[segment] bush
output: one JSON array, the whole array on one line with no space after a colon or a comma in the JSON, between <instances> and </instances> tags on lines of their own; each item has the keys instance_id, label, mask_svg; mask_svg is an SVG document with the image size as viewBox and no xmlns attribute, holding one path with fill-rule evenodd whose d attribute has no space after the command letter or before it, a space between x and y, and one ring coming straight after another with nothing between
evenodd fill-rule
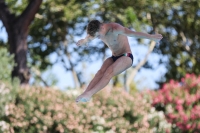
<instances>
[{"instance_id":1,"label":"bush","mask_svg":"<svg viewBox=\"0 0 200 133\"><path fill-rule=\"evenodd\" d=\"M16 87L13 87L9 84L11 83L6 83L5 81L3 82L0 81L0 132L11 132L9 131L10 127L10 124L12 124L8 122L10 121L6 121L3 119L7 119L6 114L6 112L8 105L15 102L17 92ZM14 86L17 86L15 83Z\"/></svg>"},{"instance_id":2,"label":"bush","mask_svg":"<svg viewBox=\"0 0 200 133\"><path fill-rule=\"evenodd\" d=\"M179 82L172 80L168 83L165 84L162 89L156 92L152 92L153 102L153 106L157 108L157 110L164 110L168 121L173 124L175 125L173 131L174 132L185 132L190 133L196 132L196 133L200 131L200 80L200 76L198 77L192 74L188 74Z\"/></svg>"},{"instance_id":3,"label":"bush","mask_svg":"<svg viewBox=\"0 0 200 133\"><path fill-rule=\"evenodd\" d=\"M11 73L14 66L14 61L13 57L15 56L9 54L9 53L6 48L0 48L0 62L1 60L0 65L0 80L3 81L9 81L10 83L11 79Z\"/></svg>"},{"instance_id":4,"label":"bush","mask_svg":"<svg viewBox=\"0 0 200 133\"><path fill-rule=\"evenodd\" d=\"M151 106L149 96L146 94L141 95L140 93L136 93L134 97L119 89L114 89L111 94L111 95L105 90L95 95L93 99L89 102L85 104L76 104L74 101L77 94L77 90L64 92L59 90L47 88L35 87L28 87L24 88L19 88L13 92L13 99L12 99L4 105L4 110L0 117L0 129L2 132L29 133L75 133L111 133L115 132L120 133L131 133L135 132L142 133L149 133L153 132L162 133L170 130L171 126L166 121L163 113L157 111ZM4 88L9 88L10 93L13 89L5 85ZM4 95L0 98L8 97L8 95Z\"/></svg>"}]
</instances>

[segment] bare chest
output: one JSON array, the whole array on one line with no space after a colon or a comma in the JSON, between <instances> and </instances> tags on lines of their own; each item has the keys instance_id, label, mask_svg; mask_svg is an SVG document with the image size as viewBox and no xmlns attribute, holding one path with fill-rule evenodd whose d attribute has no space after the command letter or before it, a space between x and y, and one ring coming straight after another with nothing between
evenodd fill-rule
<instances>
[{"instance_id":1,"label":"bare chest","mask_svg":"<svg viewBox=\"0 0 200 133\"><path fill-rule=\"evenodd\" d=\"M102 41L108 45L108 47L116 47L114 46L119 45L118 35L113 34L109 34L101 38Z\"/></svg>"}]
</instances>

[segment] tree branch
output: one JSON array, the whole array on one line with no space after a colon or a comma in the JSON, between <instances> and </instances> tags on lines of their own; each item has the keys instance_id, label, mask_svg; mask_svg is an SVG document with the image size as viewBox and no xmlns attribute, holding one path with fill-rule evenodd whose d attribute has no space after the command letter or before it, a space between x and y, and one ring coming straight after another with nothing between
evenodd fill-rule
<instances>
[{"instance_id":1,"label":"tree branch","mask_svg":"<svg viewBox=\"0 0 200 133\"><path fill-rule=\"evenodd\" d=\"M39 9L40 6L42 2L42 0L30 0L29 4L28 5L21 15L18 17L18 24L21 25L22 28L26 28L24 29L22 30L26 30L30 24L31 22L34 18L36 13Z\"/></svg>"},{"instance_id":2,"label":"tree branch","mask_svg":"<svg viewBox=\"0 0 200 133\"><path fill-rule=\"evenodd\" d=\"M129 77L128 78L127 82L126 83L126 90L129 91L129 89L128 88L130 87L128 87L130 84L133 79L139 70L147 61L148 57L154 48L156 43L155 41L151 41L148 52L147 53L145 56L145 58L139 62L139 63L132 71Z\"/></svg>"},{"instance_id":3,"label":"tree branch","mask_svg":"<svg viewBox=\"0 0 200 133\"><path fill-rule=\"evenodd\" d=\"M37 68L32 66L32 70L34 74L35 72L35 74L42 82L45 86L45 87L49 87L48 83L42 78L41 73Z\"/></svg>"},{"instance_id":4,"label":"tree branch","mask_svg":"<svg viewBox=\"0 0 200 133\"><path fill-rule=\"evenodd\" d=\"M8 31L9 27L10 19L14 19L15 18L13 14L10 13L9 9L5 3L5 0L0 0L0 20L2 20L3 24L6 28Z\"/></svg>"}]
</instances>

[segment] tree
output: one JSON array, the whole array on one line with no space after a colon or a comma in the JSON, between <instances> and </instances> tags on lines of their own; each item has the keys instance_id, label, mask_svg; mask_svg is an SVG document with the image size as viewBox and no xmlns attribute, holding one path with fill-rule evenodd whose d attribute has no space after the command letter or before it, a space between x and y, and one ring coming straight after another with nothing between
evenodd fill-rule
<instances>
[{"instance_id":1,"label":"tree","mask_svg":"<svg viewBox=\"0 0 200 133\"><path fill-rule=\"evenodd\" d=\"M149 55L149 53L150 55L153 50L156 44L156 42L155 41L151 41L148 52L147 53L145 56L145 58L139 62L136 66L136 67L131 70L131 74L129 75L128 80L124 83L125 89L127 92L130 92L130 87L128 86L130 86L132 81L141 67L143 67L147 61Z\"/></svg>"},{"instance_id":2,"label":"tree","mask_svg":"<svg viewBox=\"0 0 200 133\"><path fill-rule=\"evenodd\" d=\"M40 71L44 71L47 67L51 66L55 63L61 63L66 71L71 71L75 84L75 88L77 88L83 84L83 82L80 77L81 77L81 73L76 68L82 57L82 55L87 51L83 48L76 48L74 36L80 36L84 32L86 24L88 20L84 20L83 17L85 17L87 8L84 8L84 2L86 1L80 0L73 0L67 1L63 0L55 1L51 0L47 0L42 3L41 7L36 15L35 21L30 28L30 39L28 42L28 46L30 50L28 54L31 59L30 64L37 67ZM50 62L49 57L53 53L57 53L56 62ZM76 57L79 52L80 56L74 58L74 54Z\"/></svg>"},{"instance_id":3,"label":"tree","mask_svg":"<svg viewBox=\"0 0 200 133\"><path fill-rule=\"evenodd\" d=\"M22 83L28 83L30 77L29 73L29 69L27 67L27 55L28 57L28 62L33 66L40 71L44 71L47 67L52 65L47 57L55 51L59 53L59 57L62 62L64 62L63 58L63 54L69 55L68 44L70 43L74 43L73 39L68 41L68 38L73 38L71 34L67 31L72 30L76 24L77 18L81 16L84 13L80 6L84 1L75 1L77 0L66 1L60 0L55 2L52 0L48 0L41 3L43 1L33 1L35 0L29 2L25 0L21 1L17 1L7 0L6 2L2 0L1 3L1 18L8 33L9 39L10 52L15 54L15 60L17 64L13 71L12 77L18 76ZM74 70L74 66L77 65L72 62L70 67L66 67L66 70ZM29 24L35 16L35 19L31 25ZM26 41L28 35L28 46ZM60 52L61 48L63 50L61 54ZM37 14L36 13L37 10L39 10ZM30 27L30 33L28 30ZM39 9L40 4L41 8Z\"/></svg>"},{"instance_id":4,"label":"tree","mask_svg":"<svg viewBox=\"0 0 200 133\"><path fill-rule=\"evenodd\" d=\"M163 13L161 14L154 14L157 12L152 12L153 17L156 22L157 23L161 24L166 27L161 28L159 29L163 31L162 33L164 34L165 38L161 44L160 46L156 47L155 52L158 52L168 57L169 59L166 63L165 61L168 71L164 76L163 80L161 82L169 81L171 79L179 80L183 77L184 77L186 73L189 73L200 74L200 39L199 34L200 36L200 31L198 30L200 27L200 1L196 0L190 1L180 1L178 2L174 0L169 2L163 1L162 2L160 6L165 7L159 11ZM160 19L155 19L158 18Z\"/></svg>"},{"instance_id":5,"label":"tree","mask_svg":"<svg viewBox=\"0 0 200 133\"><path fill-rule=\"evenodd\" d=\"M2 20L4 26L5 26L8 36L8 40L10 52L12 54L14 54L15 63L17 64L14 68L12 72L12 78L17 77L20 79L21 83L22 84L26 84L29 82L30 74L29 69L27 66L27 38L28 34L29 26L34 18L35 15L38 10L42 0L32 0L25 4L27 5L22 12L18 15L14 13L12 13L9 9L9 5L4 1L6 0L0 0L0 20ZM15 4L20 1L11 1L14 3L12 4ZM21 1L21 2L25 2L23 1Z\"/></svg>"}]
</instances>

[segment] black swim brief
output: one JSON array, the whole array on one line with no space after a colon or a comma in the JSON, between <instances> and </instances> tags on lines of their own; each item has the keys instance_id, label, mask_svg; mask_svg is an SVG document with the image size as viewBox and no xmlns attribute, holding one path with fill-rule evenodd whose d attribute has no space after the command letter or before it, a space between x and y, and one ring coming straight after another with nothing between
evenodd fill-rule
<instances>
[{"instance_id":1,"label":"black swim brief","mask_svg":"<svg viewBox=\"0 0 200 133\"><path fill-rule=\"evenodd\" d=\"M124 54L123 54L119 56L112 56L112 58L114 62L119 58L123 56L126 56L131 58L133 64L133 55L130 53L126 53Z\"/></svg>"}]
</instances>

